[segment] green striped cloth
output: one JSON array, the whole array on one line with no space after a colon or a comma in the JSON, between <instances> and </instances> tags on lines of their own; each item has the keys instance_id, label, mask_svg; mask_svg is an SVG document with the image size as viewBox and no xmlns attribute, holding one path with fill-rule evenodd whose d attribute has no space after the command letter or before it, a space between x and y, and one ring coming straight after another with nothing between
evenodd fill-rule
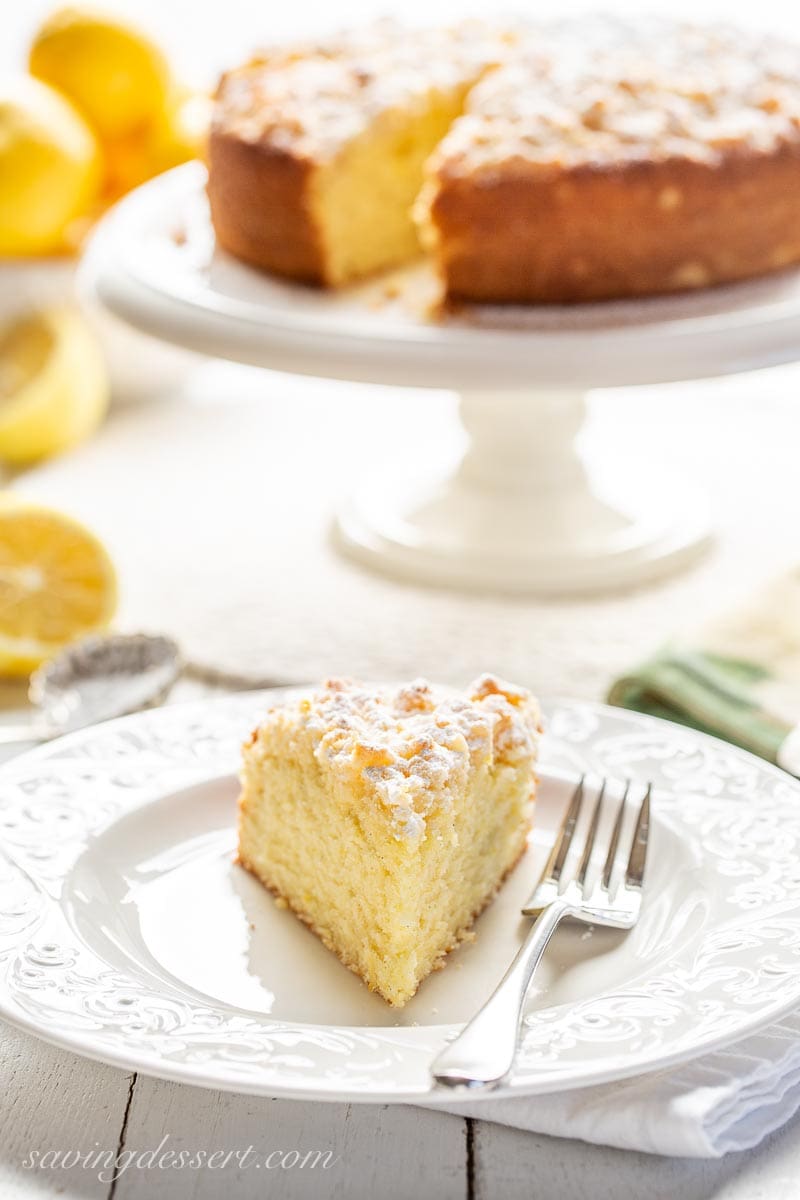
<instances>
[{"instance_id":1,"label":"green striped cloth","mask_svg":"<svg viewBox=\"0 0 800 1200\"><path fill-rule=\"evenodd\" d=\"M610 689L607 700L612 704L672 720L722 738L795 771L786 761L786 738L800 723L800 568L763 589L750 603L717 619L693 635L671 641L654 656L617 680Z\"/></svg>"}]
</instances>

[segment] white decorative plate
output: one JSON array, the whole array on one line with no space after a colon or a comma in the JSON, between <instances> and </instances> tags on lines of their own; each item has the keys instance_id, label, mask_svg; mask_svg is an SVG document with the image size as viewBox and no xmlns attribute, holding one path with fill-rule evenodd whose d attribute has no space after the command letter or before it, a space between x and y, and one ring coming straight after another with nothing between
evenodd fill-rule
<instances>
[{"instance_id":1,"label":"white decorative plate","mask_svg":"<svg viewBox=\"0 0 800 1200\"><path fill-rule=\"evenodd\" d=\"M364 1100L453 1099L429 1093L428 1064L441 1045L476 1008L498 980L526 926L518 909L535 876L575 775L586 770L655 784L655 826L641 923L628 935L564 928L549 951L527 1008L524 1040L510 1092L543 1092L621 1078L698 1055L766 1024L800 1003L800 786L775 769L723 743L639 715L587 704L563 704L550 711L538 821L530 851L478 925L477 941L460 949L400 1013L376 998L233 861L238 745L266 702L264 694L162 709L80 732L8 764L0 771L0 1014L52 1043L121 1067L196 1084L271 1095Z\"/></svg>"}]
</instances>

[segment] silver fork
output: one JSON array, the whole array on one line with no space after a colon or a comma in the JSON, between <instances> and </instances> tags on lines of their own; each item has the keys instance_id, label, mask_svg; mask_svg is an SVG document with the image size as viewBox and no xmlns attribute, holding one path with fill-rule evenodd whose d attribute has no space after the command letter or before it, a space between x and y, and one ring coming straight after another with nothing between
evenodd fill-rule
<instances>
[{"instance_id":1,"label":"silver fork","mask_svg":"<svg viewBox=\"0 0 800 1200\"><path fill-rule=\"evenodd\" d=\"M640 911L650 824L651 785L647 785L638 813L623 876L617 881L615 867L632 784L627 783L605 854L605 865L596 883L589 888L588 879L606 792L606 780L602 781L594 806L578 869L573 878L565 878L565 866L587 793L586 778L580 778L537 887L522 910L523 915L537 918L520 950L488 1001L458 1036L435 1059L430 1070L436 1082L445 1086L487 1090L499 1085L511 1070L516 1053L521 1011L533 975L556 928L564 919L628 930L636 923Z\"/></svg>"}]
</instances>

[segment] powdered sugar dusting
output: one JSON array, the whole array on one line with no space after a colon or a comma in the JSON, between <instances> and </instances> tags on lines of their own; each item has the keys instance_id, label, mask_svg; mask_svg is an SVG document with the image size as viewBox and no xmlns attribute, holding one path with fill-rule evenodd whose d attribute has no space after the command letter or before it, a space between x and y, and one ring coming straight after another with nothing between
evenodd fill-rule
<instances>
[{"instance_id":1,"label":"powdered sugar dusting","mask_svg":"<svg viewBox=\"0 0 800 1200\"><path fill-rule=\"evenodd\" d=\"M395 689L370 687L344 679L330 679L311 697L297 702L297 717L316 739L315 756L351 776L353 783L370 790L393 809L392 820L395 837L417 837L424 831L426 814L449 801L449 793L465 785L470 770L484 766L518 765L535 759L541 727L538 704L528 691L485 674L461 694L434 688L422 679Z\"/></svg>"},{"instance_id":2,"label":"powdered sugar dusting","mask_svg":"<svg viewBox=\"0 0 800 1200\"><path fill-rule=\"evenodd\" d=\"M325 159L368 128L377 115L387 111L424 104L431 93L446 93L475 82L486 67L502 58L502 48L510 34L478 20L466 20L449 27L409 28L391 20L382 20L332 36L322 42L268 48L241 67L227 73L219 85L214 128L232 133L243 140L303 157Z\"/></svg>"},{"instance_id":3,"label":"powdered sugar dusting","mask_svg":"<svg viewBox=\"0 0 800 1200\"><path fill-rule=\"evenodd\" d=\"M751 33L723 24L699 25L665 19L595 17L583 21L547 22L513 46L500 69L490 72L470 94L465 115L455 123L437 151L438 169L447 173L494 171L499 164L556 172L585 162L594 165L678 159L714 164L745 149L768 154L780 146L800 143L800 47L785 39ZM680 204L680 196L665 196L665 203Z\"/></svg>"},{"instance_id":4,"label":"powdered sugar dusting","mask_svg":"<svg viewBox=\"0 0 800 1200\"><path fill-rule=\"evenodd\" d=\"M623 19L599 16L579 21L462 21L450 27L410 28L391 21L365 25L316 43L271 48L222 78L217 99L214 126L247 141L308 158L326 159L364 131L380 113L421 103L430 93L474 84L463 116L456 120L437 152L438 169L448 173L494 171L500 163L544 171L582 163L603 164L680 158L711 163L744 149L766 152L800 142L800 48L787 39L749 33L725 24L702 25L651 18Z\"/></svg>"}]
</instances>

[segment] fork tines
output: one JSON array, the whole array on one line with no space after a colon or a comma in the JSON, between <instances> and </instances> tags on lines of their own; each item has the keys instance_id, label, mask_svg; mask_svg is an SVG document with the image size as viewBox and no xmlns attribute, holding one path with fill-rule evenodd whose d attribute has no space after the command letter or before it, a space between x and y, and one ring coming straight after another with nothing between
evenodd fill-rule
<instances>
[{"instance_id":1,"label":"fork tines","mask_svg":"<svg viewBox=\"0 0 800 1200\"><path fill-rule=\"evenodd\" d=\"M609 788L607 780L602 778L597 789L590 789L586 777L582 776L574 791L534 895L522 911L539 910L569 889L576 890L587 900L587 879L598 842L601 819ZM622 890L626 893L640 892L643 885L650 828L651 785L647 784L638 808L622 877L616 891ZM604 864L594 893L600 892L603 903L610 903L615 870L621 862L620 846L627 817L631 809L635 786L629 779L625 784L607 847L604 851ZM585 835L577 871L568 878L565 873L570 850L575 840L589 791L594 792L594 800Z\"/></svg>"}]
</instances>

